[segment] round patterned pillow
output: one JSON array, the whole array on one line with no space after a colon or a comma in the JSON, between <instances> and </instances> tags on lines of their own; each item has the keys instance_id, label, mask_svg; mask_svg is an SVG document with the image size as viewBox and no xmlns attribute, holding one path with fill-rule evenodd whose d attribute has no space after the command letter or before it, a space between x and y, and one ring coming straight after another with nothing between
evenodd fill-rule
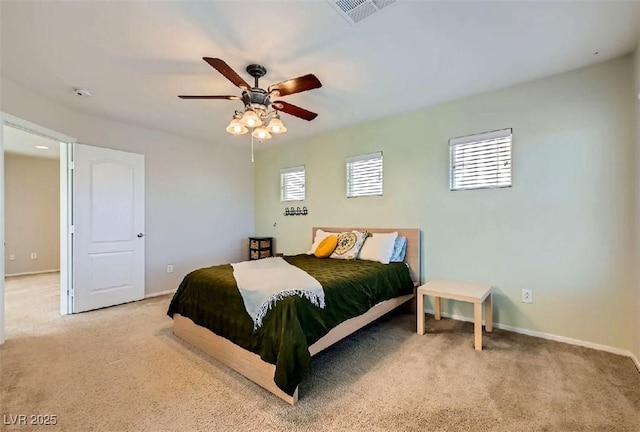
<instances>
[{"instance_id":1,"label":"round patterned pillow","mask_svg":"<svg viewBox=\"0 0 640 432\"><path fill-rule=\"evenodd\" d=\"M353 232L343 232L338 235L337 240L337 245L333 253L336 255L343 255L352 250L356 244L358 240L357 235Z\"/></svg>"}]
</instances>

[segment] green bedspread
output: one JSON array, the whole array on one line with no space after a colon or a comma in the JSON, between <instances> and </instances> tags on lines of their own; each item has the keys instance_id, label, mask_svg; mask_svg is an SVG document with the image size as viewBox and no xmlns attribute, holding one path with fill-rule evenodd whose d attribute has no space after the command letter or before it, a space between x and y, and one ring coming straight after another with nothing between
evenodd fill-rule
<instances>
[{"instance_id":1,"label":"green bedspread","mask_svg":"<svg viewBox=\"0 0 640 432\"><path fill-rule=\"evenodd\" d=\"M246 311L234 277L231 265L221 265L195 270L185 277L170 304L168 311L170 317L177 313L246 349L259 355L264 361L276 365L274 381L287 394L292 395L301 380L310 368L311 357L307 348L345 320L363 314L376 304L386 300L413 292L413 286L408 269L404 263L383 264L369 261L352 261L332 259L321 259L306 255L285 257L287 262L304 270L320 282L324 289L326 307L321 309L311 304L309 300L296 296L288 297L278 302L266 315L262 327L254 331L252 319Z\"/></svg>"}]
</instances>

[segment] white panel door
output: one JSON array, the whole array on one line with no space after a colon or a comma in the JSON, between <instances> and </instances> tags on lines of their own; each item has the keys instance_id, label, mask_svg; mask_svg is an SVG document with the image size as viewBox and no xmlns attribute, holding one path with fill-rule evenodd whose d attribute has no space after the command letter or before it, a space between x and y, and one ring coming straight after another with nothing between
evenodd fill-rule
<instances>
[{"instance_id":1,"label":"white panel door","mask_svg":"<svg viewBox=\"0 0 640 432\"><path fill-rule=\"evenodd\" d=\"M74 144L73 193L73 309L74 313L130 302L144 298L145 268L144 213L144 155L84 145Z\"/></svg>"}]
</instances>

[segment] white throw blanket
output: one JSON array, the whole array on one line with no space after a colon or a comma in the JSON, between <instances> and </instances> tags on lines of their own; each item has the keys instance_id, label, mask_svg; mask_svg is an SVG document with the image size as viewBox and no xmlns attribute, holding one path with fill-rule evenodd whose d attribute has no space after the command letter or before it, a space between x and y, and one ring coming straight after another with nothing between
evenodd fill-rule
<instances>
[{"instance_id":1,"label":"white throw blanket","mask_svg":"<svg viewBox=\"0 0 640 432\"><path fill-rule=\"evenodd\" d=\"M231 264L234 270L233 274L235 278L246 309L254 322L254 330L262 326L262 321L268 310L272 308L277 301L289 296L297 295L309 299L312 304L321 308L325 308L325 298L323 289L319 282L303 270L288 263L280 257L274 257Z\"/></svg>"}]
</instances>

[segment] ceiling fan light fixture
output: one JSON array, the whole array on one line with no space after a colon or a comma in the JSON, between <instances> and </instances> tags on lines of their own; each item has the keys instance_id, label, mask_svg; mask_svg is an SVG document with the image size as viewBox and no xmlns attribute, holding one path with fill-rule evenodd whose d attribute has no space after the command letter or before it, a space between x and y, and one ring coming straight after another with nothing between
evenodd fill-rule
<instances>
[{"instance_id":1,"label":"ceiling fan light fixture","mask_svg":"<svg viewBox=\"0 0 640 432\"><path fill-rule=\"evenodd\" d=\"M264 140L271 139L272 137L268 130L264 127L260 126L260 127L255 128L252 133L253 137L260 140Z\"/></svg>"},{"instance_id":2,"label":"ceiling fan light fixture","mask_svg":"<svg viewBox=\"0 0 640 432\"><path fill-rule=\"evenodd\" d=\"M291 79L266 87L266 90L259 85L259 79L265 76L267 70L264 66L257 64L251 64L247 66L246 70L250 76L254 78L254 86L250 85L225 62L221 58L203 57L203 60L235 86L242 90L241 96L229 95L179 95L179 99L212 100L241 100L245 108L235 112L231 121L226 127L226 131L233 135L241 135L251 131L252 159L253 163L253 152L254 138L261 140L272 139L272 135L284 134L288 130L278 115L280 111L295 117L308 121L314 120L318 114L280 100L271 102L273 97L281 97L304 92L322 87L320 80L314 74L308 74ZM339 0L343 2L392 2L396 0ZM77 94L78 89L74 89Z\"/></svg>"},{"instance_id":3,"label":"ceiling fan light fixture","mask_svg":"<svg viewBox=\"0 0 640 432\"><path fill-rule=\"evenodd\" d=\"M247 108L244 112L240 120L245 127L254 128L262 126L262 121L258 115L251 108Z\"/></svg>"},{"instance_id":4,"label":"ceiling fan light fixture","mask_svg":"<svg viewBox=\"0 0 640 432\"><path fill-rule=\"evenodd\" d=\"M241 135L247 133L248 131L247 127L245 127L237 116L234 116L234 117L225 130L229 133L233 135Z\"/></svg>"},{"instance_id":5,"label":"ceiling fan light fixture","mask_svg":"<svg viewBox=\"0 0 640 432\"><path fill-rule=\"evenodd\" d=\"M267 127L267 129L270 133L279 134L287 132L287 129L284 124L280 119L277 113L276 113L275 117L271 119Z\"/></svg>"}]
</instances>

